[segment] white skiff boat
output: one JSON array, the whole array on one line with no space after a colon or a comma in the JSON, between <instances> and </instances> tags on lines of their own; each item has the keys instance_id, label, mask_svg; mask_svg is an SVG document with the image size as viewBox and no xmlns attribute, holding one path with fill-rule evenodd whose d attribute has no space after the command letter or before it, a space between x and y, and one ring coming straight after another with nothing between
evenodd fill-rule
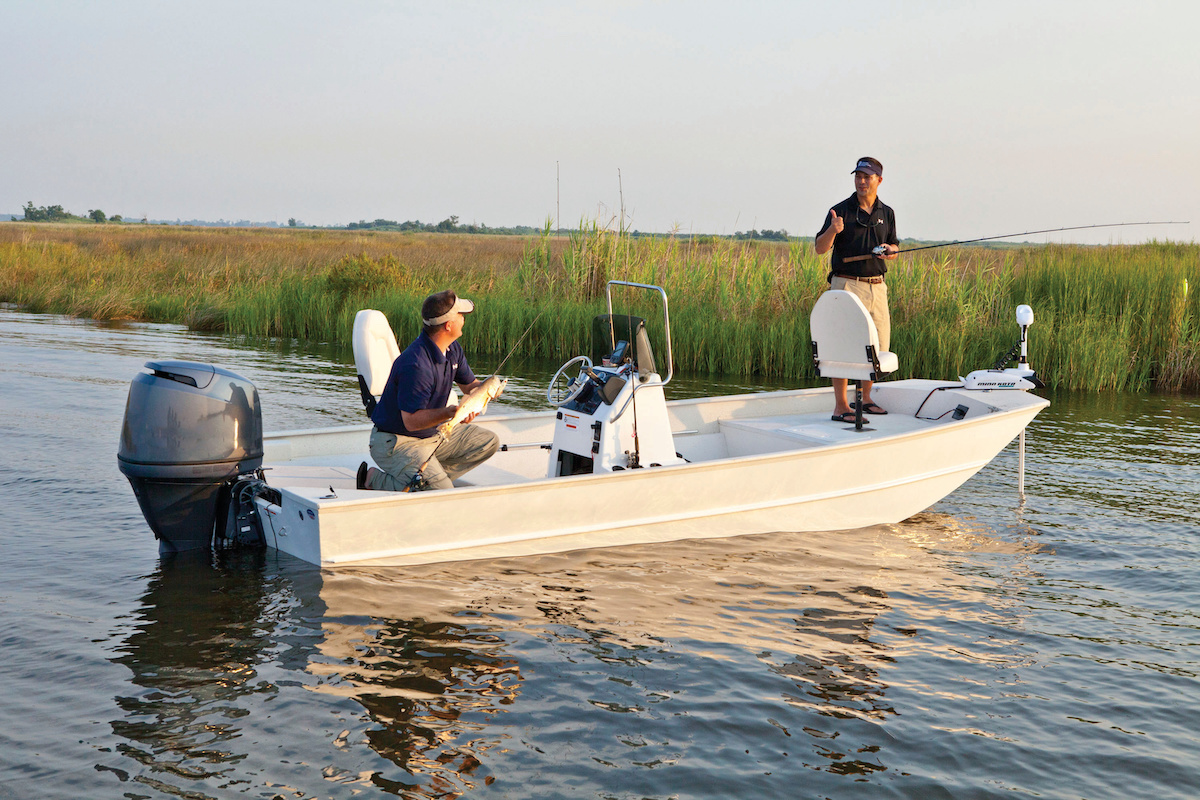
<instances>
[{"instance_id":1,"label":"white skiff boat","mask_svg":"<svg viewBox=\"0 0 1200 800\"><path fill-rule=\"evenodd\" d=\"M1049 402L1026 391L1036 382L1023 350L1032 313L1023 307L1021 361L1016 369L978 371L959 383L916 379L877 383L872 399L890 412L850 426L830 420L833 406L830 388L796 390L666 401L663 389L671 381L670 326L666 295L660 287L610 283L609 316L601 318L611 334L609 358L575 357L560 369L547 392L556 407L544 412L488 413L473 422L495 432L502 443L501 451L456 482L454 490L395 493L356 489L356 467L366 458L370 424L260 435L254 442L259 398L234 372L192 362L150 362L151 373L134 380L122 436L121 465L165 551L247 538L325 568L348 564L402 565L779 531L841 530L898 522L931 506L975 475L1024 429ZM826 292L813 310L814 359L824 376L877 380L896 368L896 356L877 351L878 338L862 305L848 292ZM355 354L366 397L379 394L397 351L394 336L379 312L360 312L355 331ZM667 378L658 375L641 320L612 315L611 285L635 286L660 293L664 315ZM206 483L184 475L187 466L220 460L180 457L180 430L232 419L223 473ZM182 393L187 407L196 391L218 395L193 414L180 412L181 403L158 397ZM205 442L220 436L197 434L191 440ZM200 506L215 509L195 522Z\"/></svg>"}]
</instances>

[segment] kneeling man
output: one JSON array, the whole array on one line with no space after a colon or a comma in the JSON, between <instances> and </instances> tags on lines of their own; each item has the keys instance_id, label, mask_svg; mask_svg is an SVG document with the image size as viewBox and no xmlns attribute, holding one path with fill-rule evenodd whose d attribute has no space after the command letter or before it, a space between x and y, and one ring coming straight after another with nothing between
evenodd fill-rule
<instances>
[{"instance_id":1,"label":"kneeling man","mask_svg":"<svg viewBox=\"0 0 1200 800\"><path fill-rule=\"evenodd\" d=\"M461 337L466 314L474 310L474 304L448 290L427 297L422 306L423 331L395 360L382 394L371 416L375 426L371 433L369 449L378 469L360 465L357 482L359 488L404 492L418 470L422 470L426 485L414 488L451 489L453 480L491 457L499 447L498 435L470 424L457 424L447 437L438 433L437 426L453 418L457 407L447 405L454 382L467 394L483 382L475 377L457 340ZM463 421L470 423L475 414Z\"/></svg>"}]
</instances>

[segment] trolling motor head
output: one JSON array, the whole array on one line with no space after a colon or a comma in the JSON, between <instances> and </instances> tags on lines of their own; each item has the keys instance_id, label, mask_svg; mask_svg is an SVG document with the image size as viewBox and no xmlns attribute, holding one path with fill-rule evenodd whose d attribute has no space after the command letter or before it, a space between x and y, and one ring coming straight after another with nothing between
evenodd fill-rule
<instances>
[{"instance_id":1,"label":"trolling motor head","mask_svg":"<svg viewBox=\"0 0 1200 800\"><path fill-rule=\"evenodd\" d=\"M1024 338L1027 328L1034 322L1034 314L1032 308L1028 305L1021 304L1016 308L1016 320L1018 324L1022 329L1022 338Z\"/></svg>"},{"instance_id":2,"label":"trolling motor head","mask_svg":"<svg viewBox=\"0 0 1200 800\"><path fill-rule=\"evenodd\" d=\"M1022 304L1016 308L1016 320L1021 330L1020 338L1017 344L1011 349L990 370L977 370L960 379L964 383L964 388L981 390L1004 389L1026 390L1044 387L1044 383L1039 379L1027 361L1028 328L1033 324L1034 314L1031 306ZM1019 357L1016 367L1005 368L1006 364L1019 352Z\"/></svg>"}]
</instances>

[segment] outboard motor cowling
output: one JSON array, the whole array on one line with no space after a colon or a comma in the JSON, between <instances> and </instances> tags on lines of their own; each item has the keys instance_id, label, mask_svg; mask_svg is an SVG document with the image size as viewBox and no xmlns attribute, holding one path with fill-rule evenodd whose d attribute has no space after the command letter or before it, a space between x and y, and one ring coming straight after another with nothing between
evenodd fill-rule
<instances>
[{"instance_id":1,"label":"outboard motor cowling","mask_svg":"<svg viewBox=\"0 0 1200 800\"><path fill-rule=\"evenodd\" d=\"M259 470L263 457L261 409L256 387L245 377L210 364L185 361L150 361L144 366L152 372L138 374L131 383L120 439L117 465L129 480L146 520L160 542L160 553L210 547L219 516L223 527L230 500L230 488L239 476Z\"/></svg>"}]
</instances>

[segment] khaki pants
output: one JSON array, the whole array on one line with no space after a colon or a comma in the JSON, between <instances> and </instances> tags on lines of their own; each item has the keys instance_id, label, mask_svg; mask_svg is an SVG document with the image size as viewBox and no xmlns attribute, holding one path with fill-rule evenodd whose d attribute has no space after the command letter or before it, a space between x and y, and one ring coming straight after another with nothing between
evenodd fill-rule
<instances>
[{"instance_id":1,"label":"khaki pants","mask_svg":"<svg viewBox=\"0 0 1200 800\"><path fill-rule=\"evenodd\" d=\"M886 352L890 350L890 316L888 306L886 282L872 284L834 275L830 284L831 289L849 291L858 297L870 315L876 327L879 340L879 352Z\"/></svg>"},{"instance_id":2,"label":"khaki pants","mask_svg":"<svg viewBox=\"0 0 1200 800\"><path fill-rule=\"evenodd\" d=\"M499 449L499 438L495 433L470 424L460 424L444 439L439 435L426 438L399 436L372 428L369 445L370 454L379 468L368 483L368 488L375 490L403 491L419 468L425 464L423 473L430 489L452 489L452 481L489 458Z\"/></svg>"}]
</instances>

